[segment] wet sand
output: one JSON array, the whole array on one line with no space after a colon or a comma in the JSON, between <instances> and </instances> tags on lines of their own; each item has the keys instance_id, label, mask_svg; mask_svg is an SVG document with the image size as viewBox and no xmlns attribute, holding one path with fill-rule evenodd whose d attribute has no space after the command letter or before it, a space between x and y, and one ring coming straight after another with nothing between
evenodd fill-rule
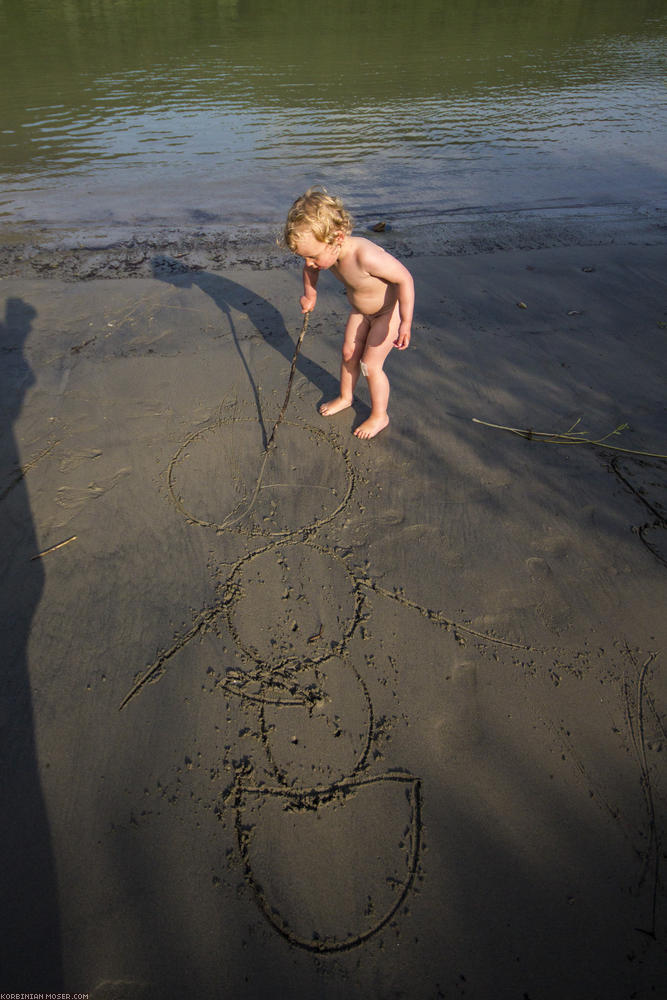
<instances>
[{"instance_id":1,"label":"wet sand","mask_svg":"<svg viewBox=\"0 0 667 1000\"><path fill-rule=\"evenodd\" d=\"M0 711L4 763L14 778L1 832L6 868L5 924L11 929L5 990L67 989L100 999L361 997L579 1000L657 997L665 992L665 936L667 464L665 382L667 230L656 219L618 238L593 221L548 241L529 230L509 247L493 229L424 243L419 233L381 236L414 272L418 302L412 347L389 358L391 427L372 442L358 442L350 433L369 411L363 385L357 406L327 421L316 410L335 388L346 302L335 281L325 277L297 367L289 408L249 511L266 439L280 410L298 329L299 269L267 243L133 241L118 247L7 247L2 260L2 538L5 681ZM582 435L578 444L488 426Z\"/></svg>"}]
</instances>

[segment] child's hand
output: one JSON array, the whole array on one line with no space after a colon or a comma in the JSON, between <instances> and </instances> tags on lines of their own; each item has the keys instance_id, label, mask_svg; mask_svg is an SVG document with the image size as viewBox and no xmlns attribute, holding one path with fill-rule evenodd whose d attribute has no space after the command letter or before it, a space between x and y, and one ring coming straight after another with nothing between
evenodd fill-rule
<instances>
[{"instance_id":1,"label":"child's hand","mask_svg":"<svg viewBox=\"0 0 667 1000\"><path fill-rule=\"evenodd\" d=\"M317 297L317 293L314 293L310 295L304 295L300 297L300 302L302 313L306 313L312 311L315 307Z\"/></svg>"},{"instance_id":2,"label":"child's hand","mask_svg":"<svg viewBox=\"0 0 667 1000\"><path fill-rule=\"evenodd\" d=\"M411 326L409 323L401 322L399 329L397 338L394 342L395 347L400 350L407 348L410 342L411 334Z\"/></svg>"}]
</instances>

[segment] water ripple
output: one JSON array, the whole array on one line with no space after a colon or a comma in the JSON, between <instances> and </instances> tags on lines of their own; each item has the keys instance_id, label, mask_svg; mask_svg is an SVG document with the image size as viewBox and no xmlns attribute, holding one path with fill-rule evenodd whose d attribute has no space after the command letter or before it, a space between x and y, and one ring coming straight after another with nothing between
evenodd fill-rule
<instances>
[{"instance_id":1,"label":"water ripple","mask_svg":"<svg viewBox=\"0 0 667 1000\"><path fill-rule=\"evenodd\" d=\"M664 190L665 94L667 17L645 22L643 33L592 30L576 43L564 22L562 40L553 42L533 11L534 25L497 16L497 37L461 16L458 39L444 41L441 5L418 0L409 18L400 23L406 39L418 30L411 60L388 34L379 45L392 45L390 59L357 48L336 60L291 49L287 34L280 39L286 56L279 61L272 46L257 53L249 23L228 23L222 40L200 39L195 50L179 49L146 64L108 68L99 47L91 41L90 65L81 64L73 77L63 65L48 96L36 81L34 94L15 86L1 88L0 178L3 188L3 212L23 219L28 194L31 217L46 219L82 210L87 196L123 213L130 202L141 202L144 215L197 201L211 209L266 205L264 191L285 203L305 184L318 179L398 209L406 199L459 203L521 200L527 189L540 198L567 192L580 199L600 197L613 190L630 199L644 186ZM30 8L46 18L45 0L31 0ZM272 19L270 7L261 16Z\"/></svg>"}]
</instances>

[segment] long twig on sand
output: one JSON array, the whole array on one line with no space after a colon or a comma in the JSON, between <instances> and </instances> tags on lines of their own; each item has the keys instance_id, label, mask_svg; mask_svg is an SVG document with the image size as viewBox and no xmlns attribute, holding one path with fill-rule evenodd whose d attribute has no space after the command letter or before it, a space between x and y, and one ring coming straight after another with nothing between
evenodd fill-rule
<instances>
[{"instance_id":1,"label":"long twig on sand","mask_svg":"<svg viewBox=\"0 0 667 1000\"><path fill-rule=\"evenodd\" d=\"M667 454L651 453L646 451L630 449L608 443L609 439L630 427L627 423L623 423L601 438L593 438L585 436L585 432L573 430L581 421L580 417L566 432L542 432L531 429L524 429L492 423L476 418L471 419L475 423L495 429L503 430L517 435L529 440L565 445L579 445L583 444L605 448L627 454L650 458L667 459Z\"/></svg>"}]
</instances>

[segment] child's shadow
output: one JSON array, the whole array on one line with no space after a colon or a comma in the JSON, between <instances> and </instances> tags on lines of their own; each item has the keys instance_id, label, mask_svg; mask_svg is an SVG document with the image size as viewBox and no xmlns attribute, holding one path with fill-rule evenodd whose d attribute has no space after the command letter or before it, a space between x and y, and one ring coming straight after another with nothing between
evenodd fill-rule
<instances>
[{"instance_id":1,"label":"child's shadow","mask_svg":"<svg viewBox=\"0 0 667 1000\"><path fill-rule=\"evenodd\" d=\"M235 346L249 381L262 430L263 446L267 444L267 430L264 420L258 387L244 355L234 318L234 312L245 314L258 332L269 343L291 364L293 358L296 338L290 336L280 312L267 300L245 287L221 275L193 269L165 255L153 257L151 262L153 277L181 288L198 287L209 296L227 319ZM304 356L302 351L297 360L296 370L323 390L323 398L331 398L326 394L331 386L332 395L337 392L337 383L330 374L318 364Z\"/></svg>"}]
</instances>

